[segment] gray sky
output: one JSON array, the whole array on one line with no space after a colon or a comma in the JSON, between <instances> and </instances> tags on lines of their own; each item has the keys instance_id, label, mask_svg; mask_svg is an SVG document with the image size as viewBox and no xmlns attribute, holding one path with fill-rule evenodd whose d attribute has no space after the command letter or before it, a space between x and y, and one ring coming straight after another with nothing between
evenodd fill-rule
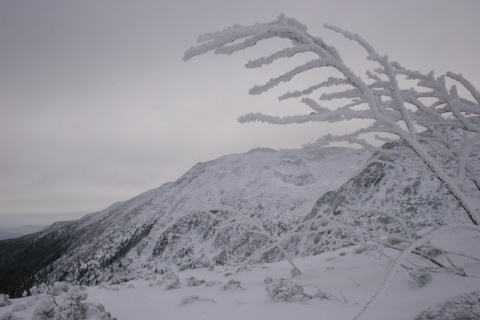
<instances>
[{"instance_id":1,"label":"gray sky","mask_svg":"<svg viewBox=\"0 0 480 320\"><path fill-rule=\"evenodd\" d=\"M255 147L292 148L313 141L328 130L341 128L322 128L318 125L274 126L256 123L241 125L235 121L241 114L259 111L273 115L303 112L298 102L278 102L275 97L286 90L285 86L263 96L248 96L248 89L277 75L283 70L281 64L258 70L245 70L243 64L255 56L256 49L231 56L206 55L186 63L181 59L185 50L194 45L198 33L216 31L236 23L244 25L274 20L281 12L309 26L310 33L331 41L361 71L364 59L363 52L352 48L349 42L321 27L326 22L360 34L380 52L410 68L426 72L433 70L438 74L451 70L462 74L480 88L480 65L478 61L480 50L480 2L471 0L360 1L222 0L129 1L119 0L0 0L0 228L25 224L48 224L58 220L68 220L103 209L114 202L126 200L140 193L174 180L198 162L207 161L226 154L245 152ZM306 79L293 84L298 88L308 84Z\"/></svg>"}]
</instances>

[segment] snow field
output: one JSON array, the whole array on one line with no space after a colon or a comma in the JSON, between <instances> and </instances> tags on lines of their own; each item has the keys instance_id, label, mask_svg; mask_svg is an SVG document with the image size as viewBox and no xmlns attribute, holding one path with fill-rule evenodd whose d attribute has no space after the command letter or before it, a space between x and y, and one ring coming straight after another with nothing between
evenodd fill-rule
<instances>
[{"instance_id":1,"label":"snow field","mask_svg":"<svg viewBox=\"0 0 480 320\"><path fill-rule=\"evenodd\" d=\"M386 278L391 263L377 252L365 251L357 246L294 260L304 274L291 278L291 266L287 261L253 266L217 266L211 269L200 269L186 270L168 275L180 278L181 288L166 290L171 280L164 274L159 273L140 279L116 285L104 284L86 288L87 302L102 304L108 312L119 320L188 319L204 320L219 319L237 320L250 319L310 319L351 320L358 314ZM411 254L403 263L407 268L400 268L393 281L380 298L371 306L362 319L377 320L390 320L413 319L423 310L434 307L445 300L461 294L480 290L480 234L474 230L461 232L450 230L433 239L432 243L448 251L454 251L460 255L449 255L451 262L467 276L461 276L450 271L437 269L431 275L431 280L421 287L408 273L411 266L432 267L426 260ZM275 302L266 292L265 278L287 279L303 286L306 293L313 295L319 289L335 298L328 300L318 298L306 299L297 296L285 301ZM0 308L0 319L7 319L12 314L25 320L33 318L35 308L39 307L46 296L38 295L10 300L11 304ZM192 277L206 282L198 286L188 286L186 279ZM235 287L224 290L225 285L232 279L240 281L241 288ZM383 252L394 259L398 252L388 250ZM440 255L437 260L448 266L449 261ZM61 295L56 297L57 303L64 300ZM196 297L186 302L181 302L190 297ZM95 316L87 319L100 319Z\"/></svg>"},{"instance_id":2,"label":"snow field","mask_svg":"<svg viewBox=\"0 0 480 320\"><path fill-rule=\"evenodd\" d=\"M88 301L93 301L103 304L110 313L119 319L198 319L227 319L231 320L250 319L328 319L340 320L353 319L361 310L383 281L388 271L389 263L377 253L371 252L357 253L354 247L294 260L304 274L291 278L290 272L291 266L286 262L282 262L242 268L236 267L216 267L212 270L206 269L187 270L176 273L182 281L182 287L178 289L166 290L164 285L151 285L155 280L136 280L107 289L98 286L88 288ZM384 294L370 309L365 315L365 319L376 320L412 319L422 311L456 295L480 289L480 262L462 257L456 257L453 262L465 268L467 277L457 275L447 271L433 272L431 282L421 287L416 283L405 268L400 269L391 285ZM293 298L288 302L275 302L266 294L264 281L267 277L288 279L305 286L305 291L313 294L317 288L334 296L342 302L323 300L316 298L310 300ZM460 234L451 232L436 239L435 244L446 246L450 249L458 249L466 255L480 257L479 235L474 232L464 232ZM185 279L192 276L207 281L222 282L213 286L202 285L194 287L187 287ZM222 290L223 286L231 279L239 280L243 289ZM405 265L430 265L421 258L410 256ZM201 299L185 305L181 305L182 299L190 296L197 296ZM393 256L396 252L386 252ZM157 274L157 280L161 279L161 275Z\"/></svg>"}]
</instances>

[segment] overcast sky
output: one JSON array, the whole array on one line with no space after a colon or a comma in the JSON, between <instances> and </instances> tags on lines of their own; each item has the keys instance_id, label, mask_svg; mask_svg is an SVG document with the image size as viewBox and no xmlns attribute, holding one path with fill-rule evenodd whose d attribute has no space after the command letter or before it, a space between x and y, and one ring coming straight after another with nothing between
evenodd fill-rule
<instances>
[{"instance_id":1,"label":"overcast sky","mask_svg":"<svg viewBox=\"0 0 480 320\"><path fill-rule=\"evenodd\" d=\"M264 70L247 70L242 67L248 59L255 57L255 50L225 57L209 54L184 63L183 52L194 45L197 34L219 30L236 23L244 25L274 20L281 12L308 25L310 33L332 41L355 66L361 69L364 58L345 40L321 27L326 22L360 34L380 52L410 68L426 72L433 70L438 74L451 70L462 74L480 88L480 1L466 0L365 1L219 0L130 0L41 0L0 0L0 228L28 224L49 224L58 220L68 220L101 210L115 202L124 200L177 178L197 163L233 153L241 153L257 147L292 148L313 141L328 130L317 125L274 126L256 123L239 125L236 118L245 113L258 111L274 114L298 113L298 102L279 103L275 97L285 89L262 96L248 96L248 89L277 75L283 68L277 64Z\"/></svg>"}]
</instances>

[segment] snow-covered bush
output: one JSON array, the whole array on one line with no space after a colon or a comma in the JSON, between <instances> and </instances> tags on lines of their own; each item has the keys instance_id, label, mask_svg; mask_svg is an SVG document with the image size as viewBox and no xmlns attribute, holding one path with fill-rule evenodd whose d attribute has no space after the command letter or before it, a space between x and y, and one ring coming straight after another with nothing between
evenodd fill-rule
<instances>
[{"instance_id":1,"label":"snow-covered bush","mask_svg":"<svg viewBox=\"0 0 480 320\"><path fill-rule=\"evenodd\" d=\"M185 279L187 283L187 286L199 286L205 283L205 280L201 279L198 279L192 276L190 277Z\"/></svg>"},{"instance_id":2,"label":"snow-covered bush","mask_svg":"<svg viewBox=\"0 0 480 320\"><path fill-rule=\"evenodd\" d=\"M55 302L57 306L56 311L57 315L62 319L83 319L85 311L85 306L82 302L87 298L87 294L83 291L75 287L71 287L68 291L61 295L57 290L59 297L55 296Z\"/></svg>"},{"instance_id":3,"label":"snow-covered bush","mask_svg":"<svg viewBox=\"0 0 480 320\"><path fill-rule=\"evenodd\" d=\"M416 268L409 271L409 274L419 287L423 287L428 284L431 280L432 278L430 272L424 268Z\"/></svg>"},{"instance_id":4,"label":"snow-covered bush","mask_svg":"<svg viewBox=\"0 0 480 320\"><path fill-rule=\"evenodd\" d=\"M271 280L271 282L269 278L265 288L268 296L275 301L283 301L287 302L291 301L318 298L322 300L325 299L340 302L340 300L332 295L321 290L317 287L313 285L302 285L287 279L279 279ZM311 293L305 292L305 287L311 287Z\"/></svg>"},{"instance_id":5,"label":"snow-covered bush","mask_svg":"<svg viewBox=\"0 0 480 320\"><path fill-rule=\"evenodd\" d=\"M47 291L46 289L47 294L54 295L52 296L57 296L66 292L76 290L74 286L65 282L56 282L52 285L54 286L48 286Z\"/></svg>"},{"instance_id":6,"label":"snow-covered bush","mask_svg":"<svg viewBox=\"0 0 480 320\"><path fill-rule=\"evenodd\" d=\"M304 288L299 284L286 279L277 279L267 284L266 289L267 294L275 301L288 301L294 297L298 297L301 299L311 299L312 297L304 292Z\"/></svg>"},{"instance_id":7,"label":"snow-covered bush","mask_svg":"<svg viewBox=\"0 0 480 320\"><path fill-rule=\"evenodd\" d=\"M48 295L43 298L38 306L34 309L33 313L32 320L41 320L54 319L55 315L55 308L56 306L55 301L53 296Z\"/></svg>"},{"instance_id":8,"label":"snow-covered bush","mask_svg":"<svg viewBox=\"0 0 480 320\"><path fill-rule=\"evenodd\" d=\"M224 291L227 291L239 289L246 290L246 289L241 286L241 282L239 280L231 279L222 287L223 292Z\"/></svg>"},{"instance_id":9,"label":"snow-covered bush","mask_svg":"<svg viewBox=\"0 0 480 320\"><path fill-rule=\"evenodd\" d=\"M41 283L37 288L37 286L33 286L33 287L29 289L31 295L38 295L43 293L47 291L48 287L45 283Z\"/></svg>"},{"instance_id":10,"label":"snow-covered bush","mask_svg":"<svg viewBox=\"0 0 480 320\"><path fill-rule=\"evenodd\" d=\"M8 295L0 294L0 307L3 307L11 304L11 300L10 302L9 297Z\"/></svg>"},{"instance_id":11,"label":"snow-covered bush","mask_svg":"<svg viewBox=\"0 0 480 320\"><path fill-rule=\"evenodd\" d=\"M88 303L84 303L84 310L85 308L84 315L85 313L84 319L93 320L116 320L116 318L111 316L111 314L105 310L105 307L101 304L90 302Z\"/></svg>"},{"instance_id":12,"label":"snow-covered bush","mask_svg":"<svg viewBox=\"0 0 480 320\"><path fill-rule=\"evenodd\" d=\"M9 312L2 316L0 316L0 320L25 320L21 317L17 316L12 312Z\"/></svg>"},{"instance_id":13,"label":"snow-covered bush","mask_svg":"<svg viewBox=\"0 0 480 320\"><path fill-rule=\"evenodd\" d=\"M169 290L181 288L182 284L181 286L180 278L176 275L174 277L170 278L170 279L165 288L167 290Z\"/></svg>"},{"instance_id":14,"label":"snow-covered bush","mask_svg":"<svg viewBox=\"0 0 480 320\"><path fill-rule=\"evenodd\" d=\"M201 297L194 295L196 296L189 296L183 297L180 304L181 306L189 304L200 301L207 301L212 303L216 303L217 302L212 299L204 298L199 298Z\"/></svg>"},{"instance_id":15,"label":"snow-covered bush","mask_svg":"<svg viewBox=\"0 0 480 320\"><path fill-rule=\"evenodd\" d=\"M463 294L454 297L437 306L424 311L414 318L417 320L476 320L480 319L480 290Z\"/></svg>"},{"instance_id":16,"label":"snow-covered bush","mask_svg":"<svg viewBox=\"0 0 480 320\"><path fill-rule=\"evenodd\" d=\"M211 280L209 282L208 280L205 284L206 287L210 287L215 286L220 284L222 283L217 281Z\"/></svg>"},{"instance_id":17,"label":"snow-covered bush","mask_svg":"<svg viewBox=\"0 0 480 320\"><path fill-rule=\"evenodd\" d=\"M31 292L34 292L34 296L28 300L26 305L22 304L15 305L12 311L0 318L1 320L14 319L23 319L15 313L19 312L32 314L32 320L68 319L75 320L114 320L110 313L106 312L103 305L93 303L85 302L87 295L84 288L61 282L57 282L50 286L44 285L39 286L41 290L35 287Z\"/></svg>"},{"instance_id":18,"label":"snow-covered bush","mask_svg":"<svg viewBox=\"0 0 480 320\"><path fill-rule=\"evenodd\" d=\"M187 297L183 297L180 304L182 306L188 304L190 304L199 300L200 299L199 296L185 296Z\"/></svg>"}]
</instances>

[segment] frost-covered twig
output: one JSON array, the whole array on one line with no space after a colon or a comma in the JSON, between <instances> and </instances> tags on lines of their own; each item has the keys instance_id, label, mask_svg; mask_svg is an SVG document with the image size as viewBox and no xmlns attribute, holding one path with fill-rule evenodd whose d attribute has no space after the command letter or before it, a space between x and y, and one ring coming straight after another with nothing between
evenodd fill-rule
<instances>
[{"instance_id":1,"label":"frost-covered twig","mask_svg":"<svg viewBox=\"0 0 480 320\"><path fill-rule=\"evenodd\" d=\"M282 301L286 302L291 301L295 298L300 300L317 298L322 299L329 300L337 302L343 302L334 296L321 290L316 285L310 284L302 285L287 279L275 279L277 280L270 279L267 284L265 288L269 297L270 297L275 301ZM315 287L315 293L311 294L305 292L305 287L309 286ZM346 301L345 297L343 301Z\"/></svg>"}]
</instances>

